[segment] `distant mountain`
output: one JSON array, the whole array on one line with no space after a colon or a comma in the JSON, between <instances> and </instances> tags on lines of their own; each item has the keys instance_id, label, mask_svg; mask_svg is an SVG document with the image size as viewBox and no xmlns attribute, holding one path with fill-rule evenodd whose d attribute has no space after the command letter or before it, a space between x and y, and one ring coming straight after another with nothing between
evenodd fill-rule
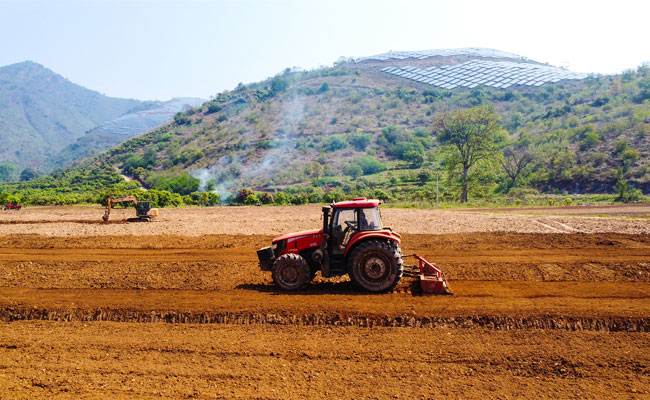
<instances>
[{"instance_id":1,"label":"distant mountain","mask_svg":"<svg viewBox=\"0 0 650 400\"><path fill-rule=\"evenodd\" d=\"M129 139L159 126L173 118L174 114L184 111L202 104L206 100L195 98L175 98L166 102L156 102L151 104L151 108L126 114L104 122L78 139L74 143L67 146L52 160L51 167L60 167L84 158L94 153L103 151L119 145Z\"/></svg>"},{"instance_id":2,"label":"distant mountain","mask_svg":"<svg viewBox=\"0 0 650 400\"><path fill-rule=\"evenodd\" d=\"M112 120L125 114L151 108L152 103L131 99L111 98L73 83L41 65L30 61L0 67L0 161L13 163L21 169L28 166L43 170L47 169L47 161L55 156L67 146L73 144L88 131L108 120Z\"/></svg>"}]
</instances>

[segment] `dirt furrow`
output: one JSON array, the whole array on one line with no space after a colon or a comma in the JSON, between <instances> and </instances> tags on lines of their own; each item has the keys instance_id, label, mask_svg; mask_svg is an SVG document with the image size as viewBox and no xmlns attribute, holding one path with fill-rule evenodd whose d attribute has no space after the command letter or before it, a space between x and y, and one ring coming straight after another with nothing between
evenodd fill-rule
<instances>
[{"instance_id":1,"label":"dirt furrow","mask_svg":"<svg viewBox=\"0 0 650 400\"><path fill-rule=\"evenodd\" d=\"M384 327L430 328L486 328L498 330L529 329L556 329L574 331L643 332L650 332L650 318L616 317L601 318L595 317L571 317L551 315L538 315L522 317L483 315L444 317L422 317L407 315L388 317L346 316L325 313L313 314L239 313L211 313L207 312L199 313L168 311L163 312L105 308L92 310L82 309L63 310L59 309L17 308L5 307L0 309L0 321L9 322L25 320L40 320L64 322L79 321L85 322L94 321L153 323L159 322L191 324L231 324L246 325L257 324L316 326Z\"/></svg>"}]
</instances>

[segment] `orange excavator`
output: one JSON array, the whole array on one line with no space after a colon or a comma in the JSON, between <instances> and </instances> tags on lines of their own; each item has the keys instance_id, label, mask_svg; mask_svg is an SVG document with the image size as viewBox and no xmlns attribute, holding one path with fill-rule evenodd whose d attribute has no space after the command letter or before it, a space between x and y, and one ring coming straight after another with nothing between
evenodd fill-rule
<instances>
[{"instance_id":1,"label":"orange excavator","mask_svg":"<svg viewBox=\"0 0 650 400\"><path fill-rule=\"evenodd\" d=\"M125 196L123 197L108 197L105 213L102 218L104 222L108 222L110 213L113 205L117 203L130 202L134 204L136 211L136 217L127 219L128 222L148 222L157 218L158 216L158 208L151 208L151 201L138 201L135 196Z\"/></svg>"}]
</instances>

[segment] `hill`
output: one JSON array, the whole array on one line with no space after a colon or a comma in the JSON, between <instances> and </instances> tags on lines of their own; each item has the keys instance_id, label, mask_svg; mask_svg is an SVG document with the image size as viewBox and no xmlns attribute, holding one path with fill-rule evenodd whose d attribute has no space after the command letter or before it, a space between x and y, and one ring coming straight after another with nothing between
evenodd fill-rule
<instances>
[{"instance_id":1,"label":"hill","mask_svg":"<svg viewBox=\"0 0 650 400\"><path fill-rule=\"evenodd\" d=\"M132 112L104 122L86 133L74 142L63 149L48 163L49 169L58 168L85 158L94 153L98 153L116 146L131 138L148 131L172 119L176 113L190 109L204 102L206 100L194 98L177 98L164 102L151 102L150 108L135 112Z\"/></svg>"},{"instance_id":2,"label":"hill","mask_svg":"<svg viewBox=\"0 0 650 400\"><path fill-rule=\"evenodd\" d=\"M0 68L0 156L4 162L9 162L21 168L27 167L44 168L47 160L53 157L66 146L72 144L86 132L103 122L140 109L146 108L148 104L137 100L112 98L75 84L37 63L28 61Z\"/></svg>"},{"instance_id":3,"label":"hill","mask_svg":"<svg viewBox=\"0 0 650 400\"><path fill-rule=\"evenodd\" d=\"M538 193L628 193L628 201L650 191L650 168L648 164L650 145L650 70L646 65L619 75L599 76L573 72L495 50L471 48L417 52L395 52L357 59L340 60L333 67L307 71L288 69L266 81L239 86L219 94L201 106L175 115L174 121L125 143L84 163L84 168L120 172L138 179L145 187L174 191L185 195L197 189L219 192L224 200L243 187L276 193L291 193L297 202L322 199L325 191L400 200L430 200L435 197L436 174L442 199L448 202L458 198L458 189L446 171L445 158L432 127L439 113L480 105L492 105L508 135L501 159L485 169L471 189L471 199L504 196L519 200ZM528 161L513 179L511 166L525 157Z\"/></svg>"}]
</instances>

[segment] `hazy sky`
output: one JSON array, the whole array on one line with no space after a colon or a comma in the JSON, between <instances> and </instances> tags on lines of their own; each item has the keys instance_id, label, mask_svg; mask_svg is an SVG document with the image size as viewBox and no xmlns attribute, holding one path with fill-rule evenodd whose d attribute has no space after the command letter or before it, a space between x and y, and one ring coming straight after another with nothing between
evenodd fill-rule
<instances>
[{"instance_id":1,"label":"hazy sky","mask_svg":"<svg viewBox=\"0 0 650 400\"><path fill-rule=\"evenodd\" d=\"M331 64L341 56L360 57L396 50L418 50L463 47L486 47L514 53L536 60L582 72L615 73L650 61L649 26L650 2L644 0L592 1L555 0L537 1L454 1L254 0L237 1L179 0L156 1L152 0L74 0L60 1L0 0L0 66L28 60L38 62L76 83L111 96L163 100L176 96L208 97L238 84L262 80L289 67L313 68Z\"/></svg>"}]
</instances>

